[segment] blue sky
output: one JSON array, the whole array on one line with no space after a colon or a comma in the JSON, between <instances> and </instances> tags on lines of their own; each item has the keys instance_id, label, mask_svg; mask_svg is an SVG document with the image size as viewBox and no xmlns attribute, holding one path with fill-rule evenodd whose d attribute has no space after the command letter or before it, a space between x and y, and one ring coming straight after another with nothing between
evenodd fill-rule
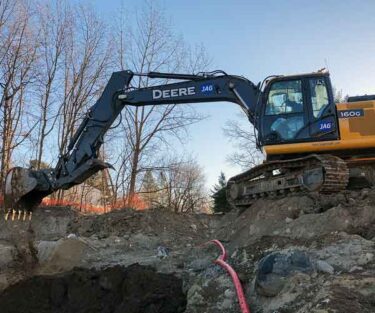
<instances>
[{"instance_id":1,"label":"blue sky","mask_svg":"<svg viewBox=\"0 0 375 313\"><path fill-rule=\"evenodd\" d=\"M158 2L165 8L166 13L171 19L176 32L182 35L189 44L203 43L213 60L212 69L222 69L231 74L244 75L255 83L272 74L290 74L313 71L328 66L334 86L346 94L355 95L375 92L375 0L369 0L242 0L186 0L182 1L162 0ZM228 119L236 119L240 110L234 104L225 103L196 105L197 110L211 117L191 127L189 142L182 150L195 156L204 169L207 177L207 186L214 184L222 169L228 177L237 173L241 170L226 163L226 157L233 149L232 145L224 138L222 127ZM135 10L141 2L126 0L96 0L89 3L106 18L110 18L119 9L122 2L128 11Z\"/></svg>"}]
</instances>

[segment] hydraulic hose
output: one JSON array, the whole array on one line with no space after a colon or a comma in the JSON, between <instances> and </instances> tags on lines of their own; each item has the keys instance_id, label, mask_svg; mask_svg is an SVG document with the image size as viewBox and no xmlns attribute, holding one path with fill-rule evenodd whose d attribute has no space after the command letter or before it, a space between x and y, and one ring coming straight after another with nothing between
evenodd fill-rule
<instances>
[{"instance_id":1,"label":"hydraulic hose","mask_svg":"<svg viewBox=\"0 0 375 313\"><path fill-rule=\"evenodd\" d=\"M229 274L230 275L236 290L238 300L241 310L242 313L251 313L248 305L246 300L240 280L235 270L227 263L226 262L227 257L227 253L224 246L223 245L220 241L215 239L208 242L208 243L212 243L218 246L221 250L221 254L217 259L213 261L216 265L217 264L226 270Z\"/></svg>"}]
</instances>

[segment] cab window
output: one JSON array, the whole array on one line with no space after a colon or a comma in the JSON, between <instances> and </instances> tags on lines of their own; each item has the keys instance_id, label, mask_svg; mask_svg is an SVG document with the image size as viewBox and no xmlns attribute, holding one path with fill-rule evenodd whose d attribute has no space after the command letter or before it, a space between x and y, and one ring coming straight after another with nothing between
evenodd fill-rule
<instances>
[{"instance_id":1,"label":"cab window","mask_svg":"<svg viewBox=\"0 0 375 313\"><path fill-rule=\"evenodd\" d=\"M294 80L290 81L282 81L273 83L269 91L266 107L265 115L275 115L293 113L302 113L303 111L302 83L301 80Z\"/></svg>"},{"instance_id":2,"label":"cab window","mask_svg":"<svg viewBox=\"0 0 375 313\"><path fill-rule=\"evenodd\" d=\"M318 118L322 117L325 110L329 105L329 101L326 84L325 85L325 80L322 78L313 78L309 80L311 98L312 108L314 118Z\"/></svg>"},{"instance_id":3,"label":"cab window","mask_svg":"<svg viewBox=\"0 0 375 313\"><path fill-rule=\"evenodd\" d=\"M269 140L276 140L273 138L278 138L278 141L286 141L296 138L305 125L303 96L302 89L302 80L288 80L275 82L270 86L267 98L265 110L265 120L264 133Z\"/></svg>"}]
</instances>

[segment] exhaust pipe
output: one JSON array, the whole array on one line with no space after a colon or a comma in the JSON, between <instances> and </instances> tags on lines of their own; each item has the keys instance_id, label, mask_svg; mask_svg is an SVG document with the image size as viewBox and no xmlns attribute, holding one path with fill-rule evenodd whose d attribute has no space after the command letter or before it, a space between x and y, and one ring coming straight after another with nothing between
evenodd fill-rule
<instances>
[{"instance_id":1,"label":"exhaust pipe","mask_svg":"<svg viewBox=\"0 0 375 313\"><path fill-rule=\"evenodd\" d=\"M43 198L53 192L52 184L53 170L49 169L37 170L27 169L19 167L14 167L8 172L5 180L4 197L4 206L6 211L15 210L19 211L22 210L31 211L40 204Z\"/></svg>"}]
</instances>

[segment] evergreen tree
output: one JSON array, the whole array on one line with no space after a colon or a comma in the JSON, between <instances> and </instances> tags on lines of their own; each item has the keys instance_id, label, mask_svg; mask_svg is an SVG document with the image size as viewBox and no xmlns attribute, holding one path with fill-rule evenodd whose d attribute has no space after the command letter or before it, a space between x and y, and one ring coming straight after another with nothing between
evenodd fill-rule
<instances>
[{"instance_id":1,"label":"evergreen tree","mask_svg":"<svg viewBox=\"0 0 375 313\"><path fill-rule=\"evenodd\" d=\"M222 171L221 173L218 180L218 184L214 185L211 197L213 198L214 203L213 207L213 211L216 213L221 212L227 212L231 210L231 206L229 204L227 200L226 193L227 187L227 183L225 175Z\"/></svg>"},{"instance_id":2,"label":"evergreen tree","mask_svg":"<svg viewBox=\"0 0 375 313\"><path fill-rule=\"evenodd\" d=\"M155 179L151 170L146 170L145 174L143 178L142 186L141 190L142 198L146 203L149 208L153 207L158 201L158 193L159 187L157 182Z\"/></svg>"},{"instance_id":3,"label":"evergreen tree","mask_svg":"<svg viewBox=\"0 0 375 313\"><path fill-rule=\"evenodd\" d=\"M164 209L169 209L168 206L170 205L171 199L170 200L172 190L171 189L169 185L167 177L167 173L164 171L160 171L158 177L157 182L159 186L160 190L158 193L158 202L157 204L159 208Z\"/></svg>"}]
</instances>

